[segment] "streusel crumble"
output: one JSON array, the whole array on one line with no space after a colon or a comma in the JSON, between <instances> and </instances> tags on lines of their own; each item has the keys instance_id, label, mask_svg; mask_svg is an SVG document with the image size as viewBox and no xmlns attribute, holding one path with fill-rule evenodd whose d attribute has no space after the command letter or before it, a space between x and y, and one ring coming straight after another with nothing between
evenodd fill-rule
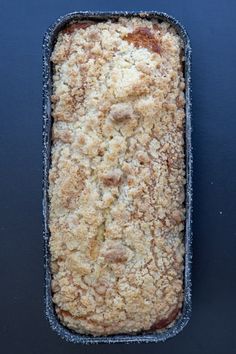
<instances>
[{"instance_id":1,"label":"streusel crumble","mask_svg":"<svg viewBox=\"0 0 236 354\"><path fill-rule=\"evenodd\" d=\"M169 23L136 18L128 19L121 17L118 22L84 22L72 24L59 33L51 59L54 67L52 105L53 118L51 164L49 179L50 217L49 224L53 299L56 311L62 323L77 332L97 335L162 330L173 323L181 312L183 293L183 261L184 249L183 236L185 212L184 208L185 190L184 132L185 112L183 65L183 42Z\"/></svg>"}]
</instances>

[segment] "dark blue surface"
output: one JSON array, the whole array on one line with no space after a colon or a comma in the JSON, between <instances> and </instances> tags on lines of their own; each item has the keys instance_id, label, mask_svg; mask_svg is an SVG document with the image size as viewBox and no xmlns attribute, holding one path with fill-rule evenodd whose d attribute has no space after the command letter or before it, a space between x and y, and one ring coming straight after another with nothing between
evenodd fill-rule
<instances>
[{"instance_id":1,"label":"dark blue surface","mask_svg":"<svg viewBox=\"0 0 236 354\"><path fill-rule=\"evenodd\" d=\"M1 45L0 70L0 137L1 141L0 156L1 208L0 279L1 283L0 300L0 351L4 354L35 354L112 353L144 352L166 354L236 354L235 320L236 316L236 124L235 106L236 102L236 0L204 0L192 1L188 0L134 1L88 1L0 0L0 41ZM41 138L42 117L41 110L41 74L42 70L41 47L43 34L48 26L59 16L75 10L154 10L166 12L180 20L186 27L191 38L193 53L193 98L194 188L194 227L193 300L193 312L191 320L182 333L164 343L131 345L102 345L85 347L64 342L51 330L44 316L43 305L43 245L41 219L41 187L42 171Z\"/></svg>"}]
</instances>

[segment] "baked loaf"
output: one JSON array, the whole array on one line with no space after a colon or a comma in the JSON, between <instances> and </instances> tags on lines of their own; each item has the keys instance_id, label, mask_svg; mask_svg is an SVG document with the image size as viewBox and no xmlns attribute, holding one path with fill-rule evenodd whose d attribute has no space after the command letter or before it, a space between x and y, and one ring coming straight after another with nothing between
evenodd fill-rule
<instances>
[{"instance_id":1,"label":"baked loaf","mask_svg":"<svg viewBox=\"0 0 236 354\"><path fill-rule=\"evenodd\" d=\"M84 22L72 24L59 33L51 59L54 67L52 105L53 118L51 164L49 179L50 218L49 225L51 234L50 243L53 299L57 315L63 324L76 332L97 335L163 330L172 325L181 312L183 293L183 259L184 251L183 236L185 212L184 208L185 190L184 133L185 111L182 40L168 23L137 18L127 19L122 17L116 22Z\"/></svg>"}]
</instances>

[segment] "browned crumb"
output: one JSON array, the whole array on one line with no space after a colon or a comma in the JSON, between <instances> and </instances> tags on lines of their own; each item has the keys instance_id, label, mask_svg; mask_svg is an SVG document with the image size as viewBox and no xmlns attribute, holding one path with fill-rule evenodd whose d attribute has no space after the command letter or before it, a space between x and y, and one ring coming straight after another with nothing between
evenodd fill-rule
<instances>
[{"instance_id":1,"label":"browned crumb","mask_svg":"<svg viewBox=\"0 0 236 354\"><path fill-rule=\"evenodd\" d=\"M160 320L156 322L151 326L151 330L158 330L162 329L166 327L170 324L176 319L178 315L180 310L179 307L176 307L169 315L168 317Z\"/></svg>"},{"instance_id":2,"label":"browned crumb","mask_svg":"<svg viewBox=\"0 0 236 354\"><path fill-rule=\"evenodd\" d=\"M102 176L103 182L105 186L109 187L114 186L118 186L120 184L122 175L122 171L118 169L114 169L116 170L110 171Z\"/></svg>"},{"instance_id":3,"label":"browned crumb","mask_svg":"<svg viewBox=\"0 0 236 354\"><path fill-rule=\"evenodd\" d=\"M84 20L84 22L74 23L73 23L68 26L67 26L63 29L62 33L70 34L77 30L81 29L85 29L94 24L94 22L90 21L85 22Z\"/></svg>"},{"instance_id":4,"label":"browned crumb","mask_svg":"<svg viewBox=\"0 0 236 354\"><path fill-rule=\"evenodd\" d=\"M157 39L148 27L139 27L132 32L125 35L124 39L128 41L129 43L133 43L135 47L145 47L153 51L153 52L160 53L161 50L159 41Z\"/></svg>"}]
</instances>

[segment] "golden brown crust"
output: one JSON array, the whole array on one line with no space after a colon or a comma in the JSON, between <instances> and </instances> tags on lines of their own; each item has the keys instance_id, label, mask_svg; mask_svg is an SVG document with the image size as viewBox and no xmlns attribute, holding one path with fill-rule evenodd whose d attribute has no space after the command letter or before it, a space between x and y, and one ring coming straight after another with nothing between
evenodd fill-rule
<instances>
[{"instance_id":1,"label":"golden brown crust","mask_svg":"<svg viewBox=\"0 0 236 354\"><path fill-rule=\"evenodd\" d=\"M161 52L160 45L159 41L156 35L147 27L138 27L132 32L124 36L124 39L128 41L129 43L133 43L135 47L145 47L153 51L154 52L159 53Z\"/></svg>"},{"instance_id":2,"label":"golden brown crust","mask_svg":"<svg viewBox=\"0 0 236 354\"><path fill-rule=\"evenodd\" d=\"M183 291L183 265L184 193L185 174L184 159L184 81L182 69L182 41L171 26L164 22L160 23L138 18L129 19L121 18L116 22L73 24L59 34L51 59L54 65L52 105L53 127L52 164L49 176L50 217L49 224L51 233L50 242L53 298L58 316L64 325L80 333L102 335L164 329L178 317L182 305Z\"/></svg>"}]
</instances>

